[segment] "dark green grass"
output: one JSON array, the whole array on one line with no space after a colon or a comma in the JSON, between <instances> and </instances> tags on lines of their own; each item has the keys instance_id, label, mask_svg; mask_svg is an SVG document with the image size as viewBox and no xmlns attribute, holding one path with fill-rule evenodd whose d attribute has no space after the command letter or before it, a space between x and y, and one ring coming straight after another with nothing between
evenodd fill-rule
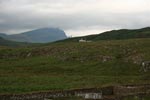
<instances>
[{"instance_id":1,"label":"dark green grass","mask_svg":"<svg viewBox=\"0 0 150 100\"><path fill-rule=\"evenodd\" d=\"M19 93L39 91L54 90L59 90L81 88L86 88L99 87L111 85L124 84L145 84L150 82L148 77L150 76L149 72L145 73L141 70L141 66L138 64L134 64L131 58L135 57L137 61L138 60L137 56L142 55L142 60L150 60L150 39L139 39L137 40L113 41L104 41L88 43L56 43L41 47L27 48L19 48L15 49L7 48L0 49L0 53L1 57L0 62L0 94L9 93ZM105 62L103 62L99 56L113 56L112 60ZM29 53L33 54L29 57L25 56Z\"/></svg>"}]
</instances>

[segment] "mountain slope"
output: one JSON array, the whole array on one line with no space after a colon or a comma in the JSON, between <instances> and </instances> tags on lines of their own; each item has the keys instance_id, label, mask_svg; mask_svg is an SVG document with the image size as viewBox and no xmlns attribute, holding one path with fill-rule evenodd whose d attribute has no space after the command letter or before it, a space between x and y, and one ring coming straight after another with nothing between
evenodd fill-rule
<instances>
[{"instance_id":1,"label":"mountain slope","mask_svg":"<svg viewBox=\"0 0 150 100\"><path fill-rule=\"evenodd\" d=\"M8 36L4 33L0 33L0 37L5 37Z\"/></svg>"},{"instance_id":2,"label":"mountain slope","mask_svg":"<svg viewBox=\"0 0 150 100\"><path fill-rule=\"evenodd\" d=\"M2 37L6 39L20 42L25 42L38 43L42 43L51 42L67 38L67 37L64 31L60 29L56 28L40 28L42 29L38 29L26 32L20 34L8 35L3 35L5 34L0 35Z\"/></svg>"},{"instance_id":3,"label":"mountain slope","mask_svg":"<svg viewBox=\"0 0 150 100\"><path fill-rule=\"evenodd\" d=\"M70 41L75 42L80 41L78 40L82 38L84 39L93 41L104 40L116 40L127 39L142 38L150 38L150 27L145 27L147 28L137 29L131 30L127 29L115 30L105 32L100 34L94 35L85 36L81 37L77 37L64 40L62 40L68 42Z\"/></svg>"},{"instance_id":4,"label":"mountain slope","mask_svg":"<svg viewBox=\"0 0 150 100\"><path fill-rule=\"evenodd\" d=\"M32 45L31 44L31 43L17 42L12 41L4 39L1 37L0 38L0 46L4 46L15 47L28 46Z\"/></svg>"}]
</instances>

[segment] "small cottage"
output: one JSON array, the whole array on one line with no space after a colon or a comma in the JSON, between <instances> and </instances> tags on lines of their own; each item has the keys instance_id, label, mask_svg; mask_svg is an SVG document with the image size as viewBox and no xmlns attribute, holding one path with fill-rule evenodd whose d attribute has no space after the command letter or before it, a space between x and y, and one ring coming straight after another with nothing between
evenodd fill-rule
<instances>
[{"instance_id":1,"label":"small cottage","mask_svg":"<svg viewBox=\"0 0 150 100\"><path fill-rule=\"evenodd\" d=\"M93 41L88 41L82 38L78 41L81 42L91 42Z\"/></svg>"},{"instance_id":2,"label":"small cottage","mask_svg":"<svg viewBox=\"0 0 150 100\"><path fill-rule=\"evenodd\" d=\"M87 41L81 38L79 41L80 42L87 42Z\"/></svg>"}]
</instances>

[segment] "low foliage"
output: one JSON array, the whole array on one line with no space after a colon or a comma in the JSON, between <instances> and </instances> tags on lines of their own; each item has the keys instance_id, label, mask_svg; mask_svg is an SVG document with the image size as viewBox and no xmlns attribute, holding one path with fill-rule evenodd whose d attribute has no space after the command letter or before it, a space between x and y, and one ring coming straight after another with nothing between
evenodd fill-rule
<instances>
[{"instance_id":1,"label":"low foliage","mask_svg":"<svg viewBox=\"0 0 150 100\"><path fill-rule=\"evenodd\" d=\"M62 43L64 42L48 44L44 46L37 47L19 48L1 48L0 51L0 93L17 93L38 91L53 90L61 90L68 89L81 88L100 87L108 85L125 84L140 84L144 83L145 84L150 82L149 77L150 76L149 72L145 73L142 71L140 63L141 61L150 60L150 39L134 39L130 40L120 40L104 41L100 41L88 43Z\"/></svg>"}]
</instances>

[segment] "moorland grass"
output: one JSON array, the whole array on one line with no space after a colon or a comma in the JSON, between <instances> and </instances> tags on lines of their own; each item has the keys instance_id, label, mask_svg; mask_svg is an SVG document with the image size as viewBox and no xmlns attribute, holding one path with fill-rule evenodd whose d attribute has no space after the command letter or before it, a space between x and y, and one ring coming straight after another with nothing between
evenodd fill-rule
<instances>
[{"instance_id":1,"label":"moorland grass","mask_svg":"<svg viewBox=\"0 0 150 100\"><path fill-rule=\"evenodd\" d=\"M148 77L150 76L149 72L145 73L141 70L141 65L137 63L134 63L134 59L135 60L139 61L139 59L146 60L150 60L150 39L136 39L132 40L124 40L106 41L102 41L87 43L59 43L49 44L45 46L29 48L6 48L0 49L0 94L11 93L21 93L38 91L55 90L59 90L81 88L85 88L100 87L109 85L126 84L145 84L150 82ZM112 57L112 59L105 62L101 57L106 56ZM30 52L32 56L27 56Z\"/></svg>"}]
</instances>

